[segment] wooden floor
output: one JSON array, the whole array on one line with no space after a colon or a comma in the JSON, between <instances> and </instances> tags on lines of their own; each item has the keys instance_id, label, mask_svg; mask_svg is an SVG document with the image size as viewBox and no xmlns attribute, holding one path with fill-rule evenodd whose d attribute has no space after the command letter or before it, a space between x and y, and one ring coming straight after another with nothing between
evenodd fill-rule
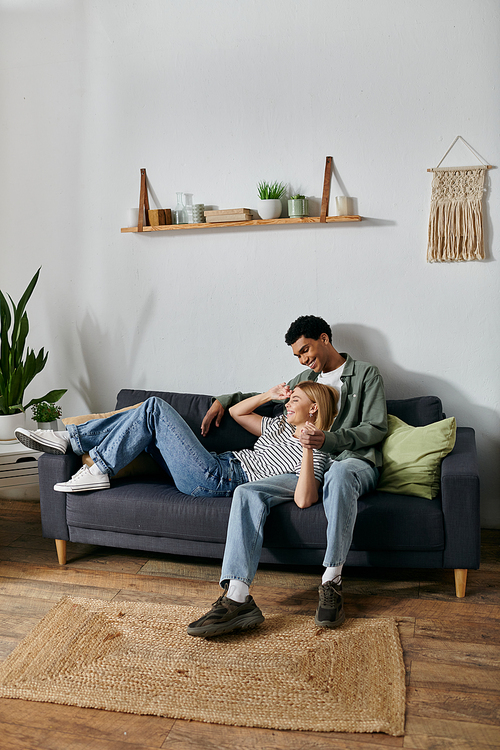
<instances>
[{"instance_id":1,"label":"wooden floor","mask_svg":"<svg viewBox=\"0 0 500 750\"><path fill-rule=\"evenodd\" d=\"M346 569L344 581L347 617L397 616L402 621L400 627L407 671L407 707L405 737L392 737L382 734L326 734L239 728L6 699L0 699L0 750L177 750L196 749L295 750L363 750L389 748L484 750L500 746L500 531L484 531L481 570L469 572L466 599L456 599L452 571L406 571ZM4 659L64 594L110 600L142 600L209 607L218 595L219 563L68 544L68 565L58 566L53 541L42 539L38 502L0 499L0 660ZM269 566L259 572L251 592L265 613L285 611L313 615L316 606L319 569L278 570Z\"/></svg>"}]
</instances>

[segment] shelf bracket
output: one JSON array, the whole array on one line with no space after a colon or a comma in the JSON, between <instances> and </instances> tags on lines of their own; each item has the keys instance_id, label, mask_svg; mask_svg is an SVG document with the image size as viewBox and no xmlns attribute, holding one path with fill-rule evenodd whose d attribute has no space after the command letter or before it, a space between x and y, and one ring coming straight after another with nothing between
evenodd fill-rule
<instances>
[{"instance_id":1,"label":"shelf bracket","mask_svg":"<svg viewBox=\"0 0 500 750\"><path fill-rule=\"evenodd\" d=\"M331 175L332 169L332 157L327 155L326 160L322 200L321 207L320 219L320 223L326 223L326 218L328 214L329 203L330 195Z\"/></svg>"},{"instance_id":2,"label":"shelf bracket","mask_svg":"<svg viewBox=\"0 0 500 750\"><path fill-rule=\"evenodd\" d=\"M139 202L138 223L137 232L143 232L143 226L150 226L148 213L149 209L149 202L147 186L147 182L146 169L142 167L141 171L140 194Z\"/></svg>"}]
</instances>

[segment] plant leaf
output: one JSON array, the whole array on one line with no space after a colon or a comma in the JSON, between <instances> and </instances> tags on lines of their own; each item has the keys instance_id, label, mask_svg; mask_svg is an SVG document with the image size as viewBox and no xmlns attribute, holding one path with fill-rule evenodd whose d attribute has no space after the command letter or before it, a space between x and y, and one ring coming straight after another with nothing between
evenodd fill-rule
<instances>
[{"instance_id":1,"label":"plant leaf","mask_svg":"<svg viewBox=\"0 0 500 750\"><path fill-rule=\"evenodd\" d=\"M67 389L56 389L51 391L41 398L33 399L22 409L27 410L31 406L45 401L52 404L58 401L67 391Z\"/></svg>"}]
</instances>

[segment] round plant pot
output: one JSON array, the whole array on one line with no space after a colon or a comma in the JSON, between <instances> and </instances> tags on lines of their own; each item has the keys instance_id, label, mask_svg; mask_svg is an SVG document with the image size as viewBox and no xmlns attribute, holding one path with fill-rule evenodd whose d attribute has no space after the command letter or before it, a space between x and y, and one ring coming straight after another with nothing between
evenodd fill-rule
<instances>
[{"instance_id":1,"label":"round plant pot","mask_svg":"<svg viewBox=\"0 0 500 750\"><path fill-rule=\"evenodd\" d=\"M264 220L279 218L281 214L282 208L282 204L280 199L264 199L266 200L259 199L259 213L260 217Z\"/></svg>"},{"instance_id":2,"label":"round plant pot","mask_svg":"<svg viewBox=\"0 0 500 750\"><path fill-rule=\"evenodd\" d=\"M43 430L51 430L56 431L57 429L57 420L53 420L55 421L47 422L38 422L37 424L37 428Z\"/></svg>"},{"instance_id":3,"label":"round plant pot","mask_svg":"<svg viewBox=\"0 0 500 750\"><path fill-rule=\"evenodd\" d=\"M25 413L23 412L7 415L0 415L0 441L9 441L15 439L14 431L19 427L24 427L25 423Z\"/></svg>"},{"instance_id":4,"label":"round plant pot","mask_svg":"<svg viewBox=\"0 0 500 750\"><path fill-rule=\"evenodd\" d=\"M309 215L308 201L307 197L303 199L288 199L288 212L290 218L305 217Z\"/></svg>"}]
</instances>

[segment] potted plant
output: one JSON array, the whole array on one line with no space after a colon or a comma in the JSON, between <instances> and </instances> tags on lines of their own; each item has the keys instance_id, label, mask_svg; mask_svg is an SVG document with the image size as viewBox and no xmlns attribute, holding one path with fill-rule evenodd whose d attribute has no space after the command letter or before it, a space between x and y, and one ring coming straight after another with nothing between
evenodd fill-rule
<instances>
[{"instance_id":1,"label":"potted plant","mask_svg":"<svg viewBox=\"0 0 500 750\"><path fill-rule=\"evenodd\" d=\"M36 355L34 350L25 347L29 329L28 317L25 309L38 280L40 269L38 269L22 296L17 306L9 295L10 304L0 290L0 440L10 440L14 438L14 430L24 424L26 409L43 401L53 403L57 401L66 393L66 389L53 390L39 398L31 399L27 404L23 404L25 391L35 376L43 370L47 361L48 355L43 348Z\"/></svg>"},{"instance_id":2,"label":"potted plant","mask_svg":"<svg viewBox=\"0 0 500 750\"><path fill-rule=\"evenodd\" d=\"M259 214L262 219L272 219L280 217L282 209L281 198L284 194L286 190L286 184L275 182L271 183L264 181L260 181L257 186L260 203Z\"/></svg>"},{"instance_id":3,"label":"potted plant","mask_svg":"<svg viewBox=\"0 0 500 750\"><path fill-rule=\"evenodd\" d=\"M49 403L44 401L34 405L32 408L33 419L37 422L39 429L46 429L57 430L57 419L62 416L62 410L60 406L57 406L53 403Z\"/></svg>"},{"instance_id":4,"label":"potted plant","mask_svg":"<svg viewBox=\"0 0 500 750\"><path fill-rule=\"evenodd\" d=\"M298 195L291 196L288 200L288 210L290 218L295 217L303 217L309 215L308 200L304 195L296 194Z\"/></svg>"}]
</instances>

